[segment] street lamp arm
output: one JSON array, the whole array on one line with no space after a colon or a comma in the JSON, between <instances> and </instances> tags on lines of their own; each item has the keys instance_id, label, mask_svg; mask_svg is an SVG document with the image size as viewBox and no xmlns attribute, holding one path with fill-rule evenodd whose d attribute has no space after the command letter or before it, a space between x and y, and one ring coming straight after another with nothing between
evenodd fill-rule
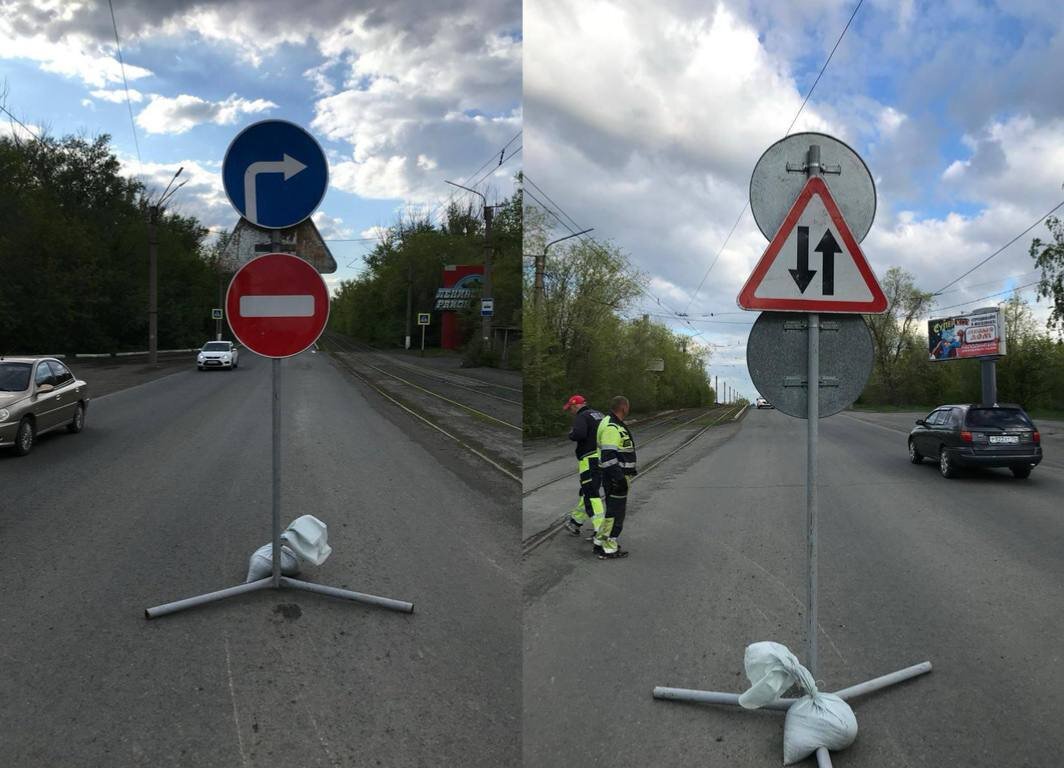
<instances>
[{"instance_id":1,"label":"street lamp arm","mask_svg":"<svg viewBox=\"0 0 1064 768\"><path fill-rule=\"evenodd\" d=\"M594 228L589 228L579 232L573 233L561 238L552 241L545 246L544 255L545 255L551 246L559 242L588 233L594 230Z\"/></svg>"},{"instance_id":2,"label":"street lamp arm","mask_svg":"<svg viewBox=\"0 0 1064 768\"><path fill-rule=\"evenodd\" d=\"M478 191L450 181L445 180L445 184L446 183L459 188L473 193L479 196L482 200L485 207L487 206L486 198L483 194Z\"/></svg>"}]
</instances>

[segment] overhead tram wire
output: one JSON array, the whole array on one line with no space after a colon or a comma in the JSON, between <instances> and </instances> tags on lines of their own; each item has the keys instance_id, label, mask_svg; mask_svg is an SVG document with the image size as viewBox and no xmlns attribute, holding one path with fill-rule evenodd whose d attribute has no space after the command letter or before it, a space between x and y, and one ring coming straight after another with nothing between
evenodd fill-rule
<instances>
[{"instance_id":1,"label":"overhead tram wire","mask_svg":"<svg viewBox=\"0 0 1064 768\"><path fill-rule=\"evenodd\" d=\"M937 296L942 294L945 290L976 270L1001 253L1041 223L1064 205L1064 199L1049 211L1038 219L1023 231L971 268L958 277L946 284L938 290L933 292L931 296Z\"/></svg>"},{"instance_id":2,"label":"overhead tram wire","mask_svg":"<svg viewBox=\"0 0 1064 768\"><path fill-rule=\"evenodd\" d=\"M863 3L863 0L858 0L857 4L810 88L785 133L784 137L789 136L800 115L803 111L817 85L820 81L835 53ZM749 206L748 199L713 260L707 269L699 285L684 311L689 311L691 306L697 298L698 294L715 265L719 259L738 225Z\"/></svg>"},{"instance_id":3,"label":"overhead tram wire","mask_svg":"<svg viewBox=\"0 0 1064 768\"><path fill-rule=\"evenodd\" d=\"M463 186L467 186L474 189L486 180L496 172L498 168L507 163L521 151L523 145L520 145L503 158L502 162L484 171L481 176L471 183L467 182L463 182ZM443 223L443 218L446 212L441 205L438 205L430 216L431 222L431 216L439 214L439 223ZM448 198L448 202L456 196L461 193L457 190ZM477 173L475 172L469 176L471 177Z\"/></svg>"},{"instance_id":4,"label":"overhead tram wire","mask_svg":"<svg viewBox=\"0 0 1064 768\"><path fill-rule=\"evenodd\" d=\"M951 305L947 305L942 307L936 307L934 311L938 311L967 305L987 300L1005 294L1012 294L1031 287L1036 286L1042 281L1040 279L1026 284L1007 289L981 297Z\"/></svg>"},{"instance_id":5,"label":"overhead tram wire","mask_svg":"<svg viewBox=\"0 0 1064 768\"><path fill-rule=\"evenodd\" d=\"M475 187L491 174L502 162L489 169L485 175L474 183L469 182L487 168L518 139L522 136L523 130L518 130L501 149L493 152L491 156L475 170L467 175L460 183L464 186ZM449 194L445 200L441 200L430 212L427 217L430 222L438 213L442 216L447 207L460 192L456 189ZM516 151L509 156L516 155Z\"/></svg>"},{"instance_id":6,"label":"overhead tram wire","mask_svg":"<svg viewBox=\"0 0 1064 768\"><path fill-rule=\"evenodd\" d=\"M130 98L128 84L124 67L124 62L122 54L117 26L112 0L108 0L108 4L110 11L118 56L125 91L127 107L129 114L138 163L142 163L139 147L139 141L137 135Z\"/></svg>"},{"instance_id":7,"label":"overhead tram wire","mask_svg":"<svg viewBox=\"0 0 1064 768\"><path fill-rule=\"evenodd\" d=\"M572 234L577 235L582 227L541 189L526 173L522 178L553 204L553 208L542 200L530 190L526 188L525 193L538 203L543 210L552 216ZM640 292L659 306L663 307L672 313L673 318L690 324L686 315L679 313L643 286L636 284ZM579 235L582 242L587 244L598 253L604 255L609 255L601 245L592 237L585 235ZM623 254L618 254L623 263L630 269L636 269ZM565 219L572 223L571 227Z\"/></svg>"}]
</instances>

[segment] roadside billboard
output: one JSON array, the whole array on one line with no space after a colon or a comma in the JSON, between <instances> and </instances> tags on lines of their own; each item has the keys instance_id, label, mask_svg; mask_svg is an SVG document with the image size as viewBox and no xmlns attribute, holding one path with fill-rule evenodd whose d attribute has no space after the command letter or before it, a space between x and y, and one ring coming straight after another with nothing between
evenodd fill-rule
<instances>
[{"instance_id":1,"label":"roadside billboard","mask_svg":"<svg viewBox=\"0 0 1064 768\"><path fill-rule=\"evenodd\" d=\"M995 306L948 317L928 320L928 349L930 361L941 361L1002 355L1006 353L1004 310Z\"/></svg>"}]
</instances>

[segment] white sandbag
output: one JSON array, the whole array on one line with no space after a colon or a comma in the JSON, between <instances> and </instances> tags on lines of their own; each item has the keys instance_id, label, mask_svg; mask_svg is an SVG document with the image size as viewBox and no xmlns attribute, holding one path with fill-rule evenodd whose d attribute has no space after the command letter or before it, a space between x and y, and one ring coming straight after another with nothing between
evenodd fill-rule
<instances>
[{"instance_id":1,"label":"white sandbag","mask_svg":"<svg viewBox=\"0 0 1064 768\"><path fill-rule=\"evenodd\" d=\"M818 692L812 675L789 649L778 643L766 641L748 645L744 655L744 666L752 687L739 696L739 702L743 707L755 709L776 701L795 683L808 693L788 708L784 726L784 764L789 765L804 759L821 747L836 751L850 746L857 736L857 723L853 712L847 703L834 694Z\"/></svg>"},{"instance_id":2,"label":"white sandbag","mask_svg":"<svg viewBox=\"0 0 1064 768\"><path fill-rule=\"evenodd\" d=\"M307 514L300 517L293 521L281 535L281 539L291 548L302 561L318 566L324 563L331 553L331 549L327 542L327 527L325 523L312 515Z\"/></svg>"},{"instance_id":3,"label":"white sandbag","mask_svg":"<svg viewBox=\"0 0 1064 768\"><path fill-rule=\"evenodd\" d=\"M785 646L777 642L765 641L751 644L747 647L744 656L744 665L747 676L751 683L751 688L739 696L739 705L753 710L778 700L793 685L797 683L807 690L816 690L810 673L800 663L796 656Z\"/></svg>"},{"instance_id":4,"label":"white sandbag","mask_svg":"<svg viewBox=\"0 0 1064 768\"><path fill-rule=\"evenodd\" d=\"M798 762L811 755L821 746L836 751L849 747L857 737L858 725L853 711L847 703L832 693L817 693L800 697L787 711L784 727L784 764L789 765Z\"/></svg>"},{"instance_id":5,"label":"white sandbag","mask_svg":"<svg viewBox=\"0 0 1064 768\"><path fill-rule=\"evenodd\" d=\"M256 550L249 559L248 571L246 582L247 583L271 576L272 572L272 543L268 543ZM282 545L280 563L282 574L286 576L294 576L299 574L301 566L299 558L288 546Z\"/></svg>"}]
</instances>

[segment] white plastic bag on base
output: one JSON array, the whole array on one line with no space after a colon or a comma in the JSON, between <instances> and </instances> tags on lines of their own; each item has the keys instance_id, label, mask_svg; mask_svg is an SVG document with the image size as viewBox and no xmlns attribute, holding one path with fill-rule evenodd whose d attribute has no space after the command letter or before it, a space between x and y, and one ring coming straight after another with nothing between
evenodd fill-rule
<instances>
[{"instance_id":1,"label":"white plastic bag on base","mask_svg":"<svg viewBox=\"0 0 1064 768\"><path fill-rule=\"evenodd\" d=\"M834 751L845 749L853 743L857 736L858 726L853 710L847 703L833 693L819 693L803 696L787 710L784 727L784 764L789 765L800 761L809 756L822 746Z\"/></svg>"},{"instance_id":2,"label":"white plastic bag on base","mask_svg":"<svg viewBox=\"0 0 1064 768\"><path fill-rule=\"evenodd\" d=\"M332 551L327 542L327 527L325 523L312 515L307 514L300 517L293 521L281 535L281 539L291 548L302 561L318 566L324 563Z\"/></svg>"},{"instance_id":3,"label":"white plastic bag on base","mask_svg":"<svg viewBox=\"0 0 1064 768\"><path fill-rule=\"evenodd\" d=\"M747 647L744 656L744 665L747 676L751 683L751 688L739 696L739 705L753 710L778 700L793 685L797 683L807 690L816 690L810 673L800 663L796 656L785 646L777 642L765 641L751 644Z\"/></svg>"},{"instance_id":4,"label":"white plastic bag on base","mask_svg":"<svg viewBox=\"0 0 1064 768\"><path fill-rule=\"evenodd\" d=\"M268 543L256 550L249 559L248 571L245 584L271 576L272 572L272 543ZM301 566L299 558L288 546L282 545L280 563L282 575L293 576L299 574Z\"/></svg>"}]
</instances>

